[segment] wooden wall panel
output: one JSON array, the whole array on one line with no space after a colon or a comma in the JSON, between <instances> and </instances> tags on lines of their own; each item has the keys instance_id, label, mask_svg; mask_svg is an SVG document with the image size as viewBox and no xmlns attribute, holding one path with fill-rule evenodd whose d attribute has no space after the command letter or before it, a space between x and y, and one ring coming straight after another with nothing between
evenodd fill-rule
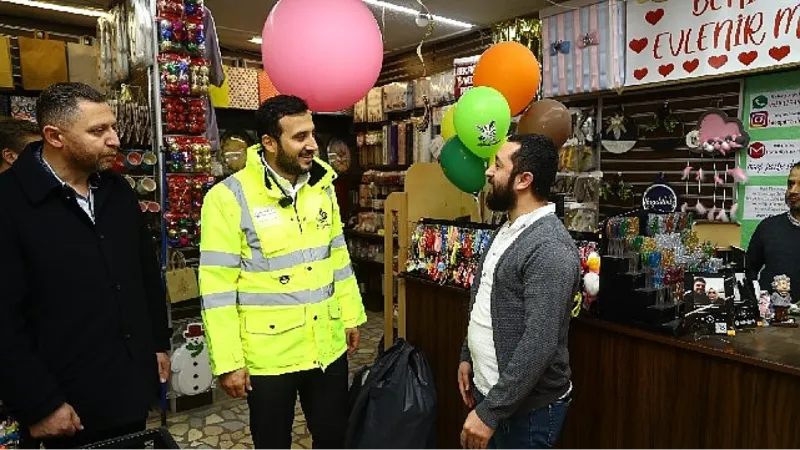
<instances>
[{"instance_id":1,"label":"wooden wall panel","mask_svg":"<svg viewBox=\"0 0 800 450\"><path fill-rule=\"evenodd\" d=\"M641 137L632 151L619 155L613 154L605 150L601 151L601 169L605 175L621 173L623 180L632 184L636 197L634 205L640 205L642 194L661 172L680 194L692 206L699 198L706 208L711 208L714 193L713 170L715 166L722 173L727 165L730 169L735 167L735 159L733 155L712 158L693 153L683 143L673 150L657 150L652 147L652 138ZM685 134L694 129L701 114L711 108L719 108L733 118L740 116L741 100L741 79L625 92L621 94L607 93L573 99L565 98L559 99L568 106L588 107L593 103L602 104L603 127L607 126L604 118L611 116L622 106L627 116L632 117L640 128L640 136L653 114L667 101L673 113L684 123ZM688 161L693 168L702 168L707 174L698 194L698 183L692 178L689 184L689 196L685 195L685 183L680 179ZM729 175L728 183L719 187L716 206L721 208L723 188L727 191L727 200L724 204L727 209L732 205L735 186L733 179ZM615 215L629 211L633 207L621 207L601 202L601 216Z\"/></svg>"}]
</instances>

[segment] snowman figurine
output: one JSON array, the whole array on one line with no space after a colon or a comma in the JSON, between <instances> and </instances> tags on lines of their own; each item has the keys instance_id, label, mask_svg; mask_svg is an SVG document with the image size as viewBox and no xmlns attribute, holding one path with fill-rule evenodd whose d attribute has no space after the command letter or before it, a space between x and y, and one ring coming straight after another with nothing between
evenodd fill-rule
<instances>
[{"instance_id":1,"label":"snowman figurine","mask_svg":"<svg viewBox=\"0 0 800 450\"><path fill-rule=\"evenodd\" d=\"M212 376L208 351L205 341L202 323L190 323L183 335L186 341L183 345L174 352L171 358L171 365L173 374L171 384L173 391L180 395L196 395L207 391L212 385Z\"/></svg>"}]
</instances>

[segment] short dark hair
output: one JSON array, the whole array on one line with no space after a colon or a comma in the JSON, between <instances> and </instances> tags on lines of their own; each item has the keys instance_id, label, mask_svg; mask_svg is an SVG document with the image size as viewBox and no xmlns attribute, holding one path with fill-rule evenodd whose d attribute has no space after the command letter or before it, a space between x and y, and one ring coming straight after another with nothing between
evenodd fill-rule
<instances>
[{"instance_id":1,"label":"short dark hair","mask_svg":"<svg viewBox=\"0 0 800 450\"><path fill-rule=\"evenodd\" d=\"M800 169L800 161L799 161L795 163L790 170L790 172L796 170Z\"/></svg>"},{"instance_id":2,"label":"short dark hair","mask_svg":"<svg viewBox=\"0 0 800 450\"><path fill-rule=\"evenodd\" d=\"M41 137L40 131L36 124L28 120L9 118L0 119L0 149L7 149L19 155L24 149L27 138L34 137Z\"/></svg>"},{"instance_id":3,"label":"short dark hair","mask_svg":"<svg viewBox=\"0 0 800 450\"><path fill-rule=\"evenodd\" d=\"M265 135L269 136L278 141L282 133L279 121L285 116L302 114L309 111L308 104L302 99L296 96L290 95L277 95L266 100L259 108L256 113L256 126L259 137L259 141Z\"/></svg>"},{"instance_id":4,"label":"short dark hair","mask_svg":"<svg viewBox=\"0 0 800 450\"><path fill-rule=\"evenodd\" d=\"M700 282L706 285L707 283L705 279L700 277L698 277L694 279L694 283Z\"/></svg>"},{"instance_id":5,"label":"short dark hair","mask_svg":"<svg viewBox=\"0 0 800 450\"><path fill-rule=\"evenodd\" d=\"M558 171L558 152L552 140L546 136L538 134L517 134L509 137L508 141L520 144L520 148L512 154L511 159L513 166L511 173L511 177L527 172L533 173L532 193L539 199L543 200L548 199Z\"/></svg>"},{"instance_id":6,"label":"short dark hair","mask_svg":"<svg viewBox=\"0 0 800 450\"><path fill-rule=\"evenodd\" d=\"M42 92L37 100L36 107L36 120L40 129L49 125L64 126L70 124L78 112L79 101L86 101L96 103L106 103L105 97L95 89L85 84L76 82L52 84Z\"/></svg>"}]
</instances>

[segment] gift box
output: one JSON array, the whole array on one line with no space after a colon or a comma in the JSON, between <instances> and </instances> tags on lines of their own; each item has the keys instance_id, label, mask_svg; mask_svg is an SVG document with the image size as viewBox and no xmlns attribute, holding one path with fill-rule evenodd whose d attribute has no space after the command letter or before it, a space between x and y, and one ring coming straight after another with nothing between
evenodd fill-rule
<instances>
[{"instance_id":1,"label":"gift box","mask_svg":"<svg viewBox=\"0 0 800 450\"><path fill-rule=\"evenodd\" d=\"M625 71L626 14L624 0L609 0L574 9L566 9L562 12L542 19L543 66L542 80L544 97L551 97L615 89L624 85Z\"/></svg>"}]
</instances>

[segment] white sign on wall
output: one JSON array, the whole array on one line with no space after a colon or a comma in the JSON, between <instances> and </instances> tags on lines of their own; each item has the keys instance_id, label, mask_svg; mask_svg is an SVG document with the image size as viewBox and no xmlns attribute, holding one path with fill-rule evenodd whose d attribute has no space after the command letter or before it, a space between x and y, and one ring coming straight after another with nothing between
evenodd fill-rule
<instances>
[{"instance_id":1,"label":"white sign on wall","mask_svg":"<svg viewBox=\"0 0 800 450\"><path fill-rule=\"evenodd\" d=\"M628 0L627 7L626 85L630 86L739 72L800 62L800 2L796 0L672 0L658 1Z\"/></svg>"},{"instance_id":2,"label":"white sign on wall","mask_svg":"<svg viewBox=\"0 0 800 450\"><path fill-rule=\"evenodd\" d=\"M747 152L746 172L748 176L786 176L794 165L800 161L800 141L796 140L771 140L769 141L759 141L751 142Z\"/></svg>"},{"instance_id":3,"label":"white sign on wall","mask_svg":"<svg viewBox=\"0 0 800 450\"><path fill-rule=\"evenodd\" d=\"M788 211L785 199L786 188L779 186L746 186L744 204L743 219L748 220L762 220L768 217Z\"/></svg>"}]
</instances>

